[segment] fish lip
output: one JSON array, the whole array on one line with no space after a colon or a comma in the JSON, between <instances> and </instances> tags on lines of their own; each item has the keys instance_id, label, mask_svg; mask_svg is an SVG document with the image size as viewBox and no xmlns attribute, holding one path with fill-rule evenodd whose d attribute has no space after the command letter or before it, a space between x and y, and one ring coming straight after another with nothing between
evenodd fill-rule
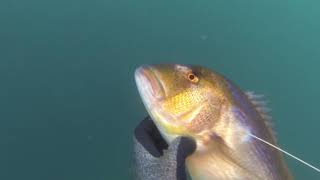
<instances>
[{"instance_id":1,"label":"fish lip","mask_svg":"<svg viewBox=\"0 0 320 180\"><path fill-rule=\"evenodd\" d=\"M146 106L147 105L149 105L152 101L159 100L163 99L164 89L163 91L163 86L160 81L158 77L151 66L139 66L135 71L135 81L138 88L139 93L143 100L147 102Z\"/></svg>"}]
</instances>

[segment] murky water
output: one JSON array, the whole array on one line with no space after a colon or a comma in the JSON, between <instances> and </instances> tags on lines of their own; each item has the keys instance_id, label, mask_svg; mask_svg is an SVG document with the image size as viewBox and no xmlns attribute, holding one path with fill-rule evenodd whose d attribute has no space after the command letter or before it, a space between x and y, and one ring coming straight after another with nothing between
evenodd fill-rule
<instances>
[{"instance_id":1,"label":"murky water","mask_svg":"<svg viewBox=\"0 0 320 180\"><path fill-rule=\"evenodd\" d=\"M134 69L141 64L168 62L198 64L209 67L225 75L237 83L240 87L266 95L272 114L280 145L285 149L320 167L319 114L320 87L319 83L320 47L320 14L318 1L278 1L274 0L262 1L188 0L180 1L164 0L160 1L152 0L106 0L76 1L69 0L43 1L1 0L0 6L0 179L9 180L31 179L36 180L86 180L129 179L132 173L130 168L132 132L135 126L146 114L137 92L133 78ZM288 159L289 165L296 179L319 179L320 175L293 160Z\"/></svg>"}]
</instances>

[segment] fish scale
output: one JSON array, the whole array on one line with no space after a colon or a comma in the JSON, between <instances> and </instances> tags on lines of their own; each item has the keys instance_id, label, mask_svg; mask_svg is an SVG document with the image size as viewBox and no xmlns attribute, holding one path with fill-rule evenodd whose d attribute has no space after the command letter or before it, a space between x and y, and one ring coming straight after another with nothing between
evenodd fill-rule
<instances>
[{"instance_id":1,"label":"fish scale","mask_svg":"<svg viewBox=\"0 0 320 180\"><path fill-rule=\"evenodd\" d=\"M142 66L136 70L136 78L138 89L145 106L167 143L170 144L176 136L187 136L195 140L197 146L195 151L186 160L186 166L190 175L193 180L232 180L237 179L254 180L258 179L269 180L290 180L292 177L283 158L281 153L272 147L254 138L253 134L275 145L277 140L267 122L271 119L267 115L262 103L258 101L259 96L252 93L245 93L235 84L218 73L204 67L199 66L185 65L167 64L165 65L158 65ZM150 95L149 89L156 90L154 97Z\"/></svg>"}]
</instances>

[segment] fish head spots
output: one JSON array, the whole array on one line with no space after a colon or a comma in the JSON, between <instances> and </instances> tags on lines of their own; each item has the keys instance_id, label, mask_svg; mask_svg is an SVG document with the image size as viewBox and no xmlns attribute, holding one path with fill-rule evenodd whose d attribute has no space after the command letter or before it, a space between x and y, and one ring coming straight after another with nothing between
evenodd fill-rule
<instances>
[{"instance_id":1,"label":"fish head spots","mask_svg":"<svg viewBox=\"0 0 320 180\"><path fill-rule=\"evenodd\" d=\"M219 118L221 106L225 99L222 87L222 78L211 71L205 68L199 66L171 64L164 64L160 65L149 65L145 74L149 83L145 83L145 87L149 86L152 91L149 96L146 95L143 97L150 100L145 100L149 105L147 109L153 119L158 122L158 126L161 126L164 132L177 135L185 135L192 136L210 128L213 122Z\"/></svg>"}]
</instances>

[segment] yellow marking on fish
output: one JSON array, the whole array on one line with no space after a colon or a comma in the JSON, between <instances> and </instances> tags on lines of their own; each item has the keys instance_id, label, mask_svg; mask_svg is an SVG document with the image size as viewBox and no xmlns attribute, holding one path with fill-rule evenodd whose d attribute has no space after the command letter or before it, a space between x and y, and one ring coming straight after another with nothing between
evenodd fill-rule
<instances>
[{"instance_id":1,"label":"yellow marking on fish","mask_svg":"<svg viewBox=\"0 0 320 180\"><path fill-rule=\"evenodd\" d=\"M194 139L197 145L195 152L187 158L186 165L189 173L194 180L208 180L217 179L230 180L237 179L254 180L258 179L271 180L290 180L291 176L282 156L278 151L264 143L260 143L254 140L249 134L253 134L262 139L272 144L276 144L275 138L265 120L266 115L262 113L254 102L233 83L217 73L206 68L198 66L170 65L156 65L141 67L136 72L136 79L140 94L151 117L162 135L169 144L176 136L188 136Z\"/></svg>"}]
</instances>

